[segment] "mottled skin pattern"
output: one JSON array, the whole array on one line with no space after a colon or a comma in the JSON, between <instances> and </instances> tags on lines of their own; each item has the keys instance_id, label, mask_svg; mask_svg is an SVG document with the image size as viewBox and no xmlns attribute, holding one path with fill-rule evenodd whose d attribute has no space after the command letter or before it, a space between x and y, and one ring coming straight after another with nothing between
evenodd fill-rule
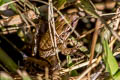
<instances>
[{"instance_id":1,"label":"mottled skin pattern","mask_svg":"<svg viewBox=\"0 0 120 80\"><path fill-rule=\"evenodd\" d=\"M41 57L39 59L35 57L28 57L25 61L26 69L29 69L30 72L33 72L34 70L34 69L38 68L42 70L44 70L45 66L49 67L50 71L52 70L53 71L59 68L60 66L58 64L58 60L56 56L56 54L54 54L54 52L50 36L49 31L49 29L43 36L39 36L39 32L36 31L35 37L36 39L35 45L37 46L33 46L33 51L36 50L38 51L32 52L36 54L37 53L39 53L39 57ZM73 48L67 48L66 44L67 45L68 43L70 43L65 40L67 35L68 35L68 32L69 34L71 30L70 28L60 16L58 17L57 18L55 22L56 31L58 35L57 37L56 35L56 40L59 51L61 51L61 53L66 55L67 54L74 52L76 50ZM77 25L79 16L76 14L70 14L68 15L64 15L69 22L72 26L73 27L75 27ZM43 23L45 22L40 22L39 26L40 24L41 28L42 26L44 27L42 23ZM37 66L33 66L33 64L35 65ZM39 44L39 45L36 44L40 43Z\"/></svg>"},{"instance_id":2,"label":"mottled skin pattern","mask_svg":"<svg viewBox=\"0 0 120 80\"><path fill-rule=\"evenodd\" d=\"M70 28L61 17L58 17L56 20L55 25L56 23L56 31L58 35L57 37L56 35L57 40L56 38L57 42L56 40L58 47L61 51L64 51L60 49L66 48L65 47L65 44L63 47L63 45L65 41L66 36L67 36L70 31ZM46 58L55 54L52 53L54 53L53 50L52 43L50 39L51 39L49 33L49 31L47 31L43 37L42 37L39 45L40 45L39 51L39 55L44 58ZM70 15L64 15L69 22L73 24L71 24L74 28L77 24L78 20L75 20L80 17L76 14L72 14Z\"/></svg>"},{"instance_id":3,"label":"mottled skin pattern","mask_svg":"<svg viewBox=\"0 0 120 80\"><path fill-rule=\"evenodd\" d=\"M54 55L52 43L50 39L52 39L50 37L49 30L48 30L41 39L39 45L39 53L40 57L41 57L49 61L52 66L55 67L58 63L58 61L55 54ZM58 36L56 36L56 40L57 44L59 50L64 54L70 53L72 49L68 49L66 48L65 39L69 32L70 32L70 28L60 16L56 19L55 23L56 29L56 33L57 31ZM76 14L72 14L68 15L64 15L69 22L70 24L71 22L72 27L75 27L77 24L79 16Z\"/></svg>"}]
</instances>

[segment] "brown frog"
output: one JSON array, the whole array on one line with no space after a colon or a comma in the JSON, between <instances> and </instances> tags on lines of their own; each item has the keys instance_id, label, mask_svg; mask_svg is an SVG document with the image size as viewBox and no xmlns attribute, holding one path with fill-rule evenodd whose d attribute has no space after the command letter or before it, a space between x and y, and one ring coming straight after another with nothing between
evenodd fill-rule
<instances>
[{"instance_id":1,"label":"brown frog","mask_svg":"<svg viewBox=\"0 0 120 80\"><path fill-rule=\"evenodd\" d=\"M44 59L42 63L42 61L40 58L39 60L34 58L35 59L31 58L28 58L28 59L36 64L40 65L39 66L44 68L46 66L51 67L52 70L57 68L58 60L55 53L54 52L50 36L49 30L46 31L46 32L41 38L38 44L39 44L39 47L35 47L38 48L38 52L40 57ZM58 35L56 37L56 43L58 47L58 50L62 52L60 53L67 54L71 53L75 50L71 48L67 48L66 38L71 31L71 29L65 22L61 16L57 17L57 18L55 22L56 31ZM78 15L74 13L75 14L65 14L64 16L69 22L72 26L72 27L76 27L76 24L77 26L79 16ZM36 36L38 32L36 30L36 34L35 32Z\"/></svg>"},{"instance_id":2,"label":"brown frog","mask_svg":"<svg viewBox=\"0 0 120 80\"><path fill-rule=\"evenodd\" d=\"M61 51L64 51L60 49L63 49L64 47L64 50L66 45L63 45L66 40L65 40L67 36L71 31L71 29L65 22L60 15L56 20L55 25L56 23L56 31L58 35L59 36L56 36L57 39L56 40L58 47ZM52 43L50 39L49 31L47 31L43 37L41 39L39 45L40 45L39 48L39 55L44 58L46 58L50 56L55 55L54 53L53 55L53 48ZM64 15L65 17L69 22L72 26L72 27L76 27L78 20L79 16L77 14L73 14L67 15L68 14Z\"/></svg>"},{"instance_id":3,"label":"brown frog","mask_svg":"<svg viewBox=\"0 0 120 80\"><path fill-rule=\"evenodd\" d=\"M59 51L60 51L64 54L68 54L74 50L70 48L68 50L66 43L65 44L66 40L65 40L68 35L71 31L71 29L65 22L60 15L56 20L55 23L56 29L56 33L57 31L58 36L56 36L56 41ZM41 39L39 45L39 53L40 57L47 59L51 64L52 65L54 66L58 63L56 57L55 59L56 55L54 52L51 40L50 41L50 37L49 33L50 34L48 30L43 37ZM72 27L76 27L78 20L79 16L76 14L72 14L68 15L66 14L64 15L65 17L69 22L72 26Z\"/></svg>"}]
</instances>

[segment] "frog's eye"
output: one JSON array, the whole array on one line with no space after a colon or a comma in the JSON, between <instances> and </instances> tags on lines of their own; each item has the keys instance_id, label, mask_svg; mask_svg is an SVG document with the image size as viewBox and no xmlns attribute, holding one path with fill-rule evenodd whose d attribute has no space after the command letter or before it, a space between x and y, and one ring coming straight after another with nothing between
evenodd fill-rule
<instances>
[{"instance_id":1,"label":"frog's eye","mask_svg":"<svg viewBox=\"0 0 120 80\"><path fill-rule=\"evenodd\" d=\"M69 44L67 44L67 48L73 48L73 46Z\"/></svg>"}]
</instances>

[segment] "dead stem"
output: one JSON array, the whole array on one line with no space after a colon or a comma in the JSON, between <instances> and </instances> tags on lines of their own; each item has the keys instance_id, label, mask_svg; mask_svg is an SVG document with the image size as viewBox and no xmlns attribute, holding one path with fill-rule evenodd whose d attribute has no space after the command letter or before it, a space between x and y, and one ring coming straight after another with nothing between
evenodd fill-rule
<instances>
[{"instance_id":1,"label":"dead stem","mask_svg":"<svg viewBox=\"0 0 120 80\"><path fill-rule=\"evenodd\" d=\"M45 70L45 80L50 80L49 77L49 69L46 65Z\"/></svg>"},{"instance_id":2,"label":"dead stem","mask_svg":"<svg viewBox=\"0 0 120 80\"><path fill-rule=\"evenodd\" d=\"M52 44L54 48L54 52L56 55L59 62L58 64L59 64L60 67L60 60L58 54L57 48L56 37L56 32L55 25L54 14L53 7L52 0L49 0L48 14L48 18L49 30ZM51 30L52 32L53 30L53 36L52 34Z\"/></svg>"},{"instance_id":3,"label":"dead stem","mask_svg":"<svg viewBox=\"0 0 120 80\"><path fill-rule=\"evenodd\" d=\"M99 28L101 24L101 21L98 19L95 26L95 31L93 35L92 43L90 53L90 59L89 60L90 62L88 66L92 65L91 64L92 59L94 58L94 54L96 42L98 37ZM88 74L88 78L90 79L90 71Z\"/></svg>"},{"instance_id":4,"label":"dead stem","mask_svg":"<svg viewBox=\"0 0 120 80\"><path fill-rule=\"evenodd\" d=\"M88 67L77 79L78 80L80 80L88 73L94 68L98 65L102 58L103 57L99 56L96 62L92 64L90 64L92 65Z\"/></svg>"}]
</instances>

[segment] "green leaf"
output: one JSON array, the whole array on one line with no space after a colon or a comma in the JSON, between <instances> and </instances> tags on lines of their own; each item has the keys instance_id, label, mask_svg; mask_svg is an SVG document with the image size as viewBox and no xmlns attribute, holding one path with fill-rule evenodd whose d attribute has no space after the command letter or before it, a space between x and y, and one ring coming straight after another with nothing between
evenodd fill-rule
<instances>
[{"instance_id":1,"label":"green leaf","mask_svg":"<svg viewBox=\"0 0 120 80\"><path fill-rule=\"evenodd\" d=\"M56 6L58 9L59 10L64 7L64 5L66 2L66 0L58 0Z\"/></svg>"},{"instance_id":2,"label":"green leaf","mask_svg":"<svg viewBox=\"0 0 120 80\"><path fill-rule=\"evenodd\" d=\"M5 3L4 2L3 0L0 0L0 6Z\"/></svg>"},{"instance_id":3,"label":"green leaf","mask_svg":"<svg viewBox=\"0 0 120 80\"><path fill-rule=\"evenodd\" d=\"M79 7L80 7L86 12L96 18L99 18L99 16L96 12L95 9L92 4L90 0L80 0L80 2L76 5Z\"/></svg>"},{"instance_id":4,"label":"green leaf","mask_svg":"<svg viewBox=\"0 0 120 80\"><path fill-rule=\"evenodd\" d=\"M0 6L8 2L13 1L11 0L0 0ZM16 11L15 4L13 3L8 5L10 6L9 7L15 11Z\"/></svg>"},{"instance_id":5,"label":"green leaf","mask_svg":"<svg viewBox=\"0 0 120 80\"><path fill-rule=\"evenodd\" d=\"M18 67L12 59L0 48L0 62L2 62L7 68L8 69L13 72L17 72L15 71L19 68Z\"/></svg>"},{"instance_id":6,"label":"green leaf","mask_svg":"<svg viewBox=\"0 0 120 80\"><path fill-rule=\"evenodd\" d=\"M13 80L13 78L11 76L4 72L0 72L0 80Z\"/></svg>"},{"instance_id":7,"label":"green leaf","mask_svg":"<svg viewBox=\"0 0 120 80\"><path fill-rule=\"evenodd\" d=\"M70 56L71 55L67 55L67 66L69 67L73 65L72 60ZM77 76L78 74L76 70L72 70L70 73L71 76Z\"/></svg>"},{"instance_id":8,"label":"green leaf","mask_svg":"<svg viewBox=\"0 0 120 80\"><path fill-rule=\"evenodd\" d=\"M114 80L120 80L120 70L113 76Z\"/></svg>"},{"instance_id":9,"label":"green leaf","mask_svg":"<svg viewBox=\"0 0 120 80\"><path fill-rule=\"evenodd\" d=\"M32 80L28 74L26 73L28 72L22 71L21 74L21 78L22 76L23 80Z\"/></svg>"},{"instance_id":10,"label":"green leaf","mask_svg":"<svg viewBox=\"0 0 120 80\"><path fill-rule=\"evenodd\" d=\"M73 66L72 65L72 61L70 55L67 55L67 67Z\"/></svg>"},{"instance_id":11,"label":"green leaf","mask_svg":"<svg viewBox=\"0 0 120 80\"><path fill-rule=\"evenodd\" d=\"M110 49L108 45L108 41L104 39L105 40L102 40L105 53L104 60L106 65L106 69L109 73L110 71L111 76L112 76L118 71L119 67L117 62L113 55L111 50Z\"/></svg>"}]
</instances>

